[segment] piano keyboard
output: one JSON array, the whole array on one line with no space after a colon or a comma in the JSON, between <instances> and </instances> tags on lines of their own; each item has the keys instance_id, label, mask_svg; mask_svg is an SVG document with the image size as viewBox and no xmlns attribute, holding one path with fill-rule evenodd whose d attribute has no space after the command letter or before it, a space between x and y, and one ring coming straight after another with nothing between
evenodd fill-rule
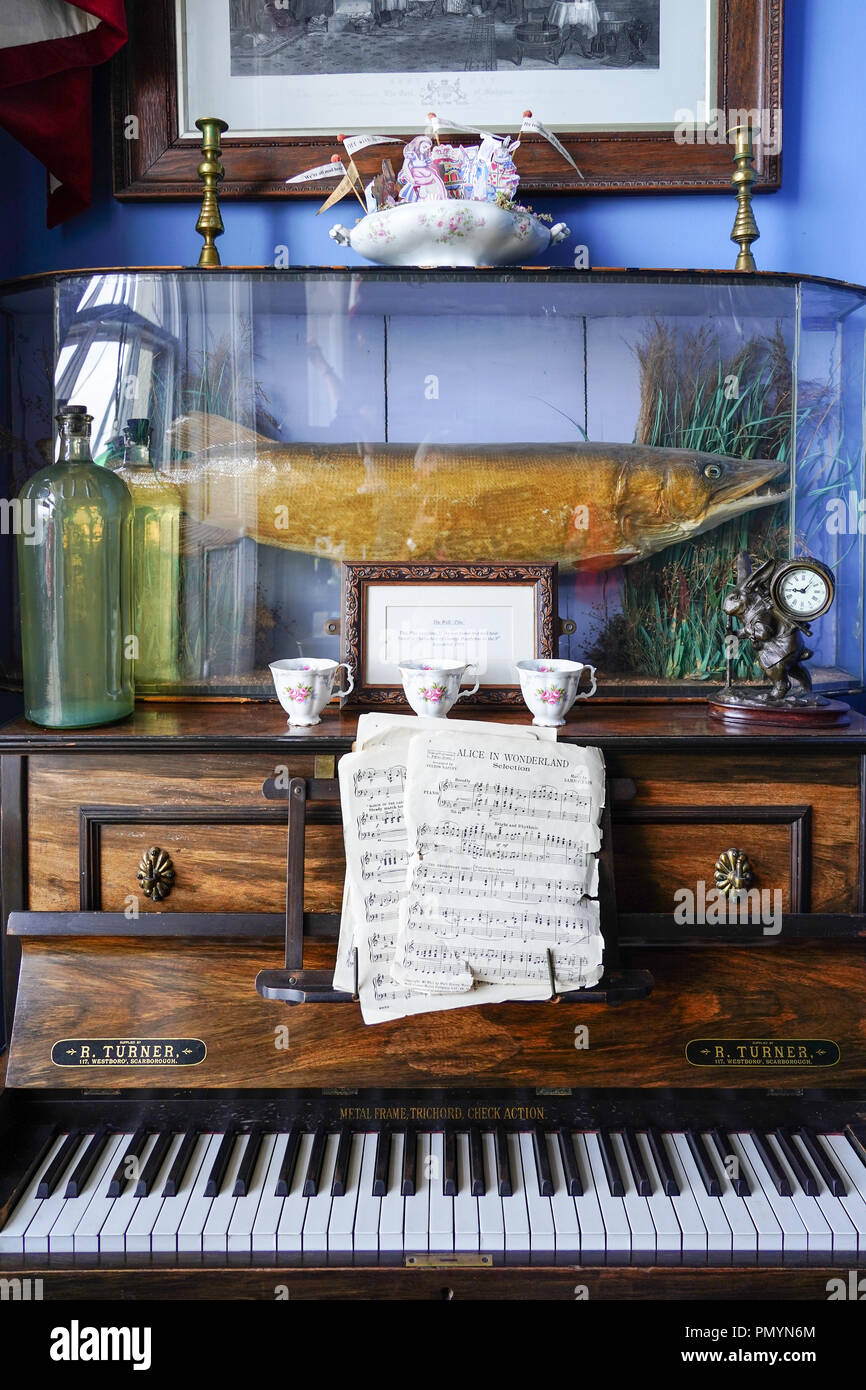
<instances>
[{"instance_id":1,"label":"piano keyboard","mask_svg":"<svg viewBox=\"0 0 866 1390\"><path fill-rule=\"evenodd\" d=\"M513 1264L848 1264L866 1255L866 1151L853 1131L751 1130L558 1129L364 1132L323 1127L314 1130L160 1133L144 1130L59 1132L53 1137L0 1233L0 1255L105 1257L107 1262L135 1255L191 1261L266 1257L278 1262L345 1264L399 1263L409 1255L465 1254Z\"/></svg>"}]
</instances>

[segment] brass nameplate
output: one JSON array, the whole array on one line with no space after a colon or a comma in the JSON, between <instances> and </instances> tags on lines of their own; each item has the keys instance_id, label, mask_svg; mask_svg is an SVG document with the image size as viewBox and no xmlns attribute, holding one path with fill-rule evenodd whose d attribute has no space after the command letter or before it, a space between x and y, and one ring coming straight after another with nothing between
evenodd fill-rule
<instances>
[{"instance_id":1,"label":"brass nameplate","mask_svg":"<svg viewBox=\"0 0 866 1390\"><path fill-rule=\"evenodd\" d=\"M822 1068L837 1065L841 1055L839 1045L827 1039L779 1039L775 1038L753 1039L734 1038L722 1039L704 1038L690 1041L686 1048L686 1058L691 1065L705 1067L717 1066L751 1068Z\"/></svg>"},{"instance_id":2,"label":"brass nameplate","mask_svg":"<svg viewBox=\"0 0 866 1390\"><path fill-rule=\"evenodd\" d=\"M405 1256L405 1267L433 1269L466 1268L491 1267L493 1263L493 1257L489 1254L436 1252L410 1255Z\"/></svg>"},{"instance_id":3,"label":"brass nameplate","mask_svg":"<svg viewBox=\"0 0 866 1390\"><path fill-rule=\"evenodd\" d=\"M201 1039L187 1038L75 1038L61 1040L53 1044L51 1058L53 1064L66 1067L163 1067L194 1066L203 1062L207 1054L206 1044Z\"/></svg>"}]
</instances>

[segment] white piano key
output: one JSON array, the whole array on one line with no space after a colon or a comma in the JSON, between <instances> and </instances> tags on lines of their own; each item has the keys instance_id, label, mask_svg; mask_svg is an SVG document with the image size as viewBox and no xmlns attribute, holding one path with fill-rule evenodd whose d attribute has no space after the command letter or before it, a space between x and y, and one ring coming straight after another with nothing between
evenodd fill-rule
<instances>
[{"instance_id":1,"label":"white piano key","mask_svg":"<svg viewBox=\"0 0 866 1390\"><path fill-rule=\"evenodd\" d=\"M479 1250L479 1231L478 1198L472 1195L471 1187L469 1137L467 1133L459 1133L456 1137L457 1167L457 1193L453 1199L454 1209L454 1247L456 1251L471 1252Z\"/></svg>"},{"instance_id":2,"label":"white piano key","mask_svg":"<svg viewBox=\"0 0 866 1390\"><path fill-rule=\"evenodd\" d=\"M243 1244L248 1217L246 1211L236 1227L234 1222L229 1230L229 1250L249 1248L256 1253L274 1253L277 1248L277 1232L285 1198L276 1194L276 1188L289 1134L266 1134L262 1147L268 1146L259 1200L249 1225L248 1245Z\"/></svg>"},{"instance_id":3,"label":"white piano key","mask_svg":"<svg viewBox=\"0 0 866 1390\"><path fill-rule=\"evenodd\" d=\"M783 1263L805 1263L808 1252L808 1239L806 1229L791 1198L779 1195L750 1135L745 1132L737 1132L736 1137L746 1155L783 1233Z\"/></svg>"},{"instance_id":4,"label":"white piano key","mask_svg":"<svg viewBox=\"0 0 866 1390\"><path fill-rule=\"evenodd\" d=\"M581 1264L605 1264L607 1257L607 1233L604 1217L599 1200L585 1135L581 1133L566 1134L566 1141L572 1145L583 1190L582 1194L573 1198L580 1229L581 1249ZM623 1246L619 1251L620 1259L610 1261L622 1263L626 1252Z\"/></svg>"},{"instance_id":5,"label":"white piano key","mask_svg":"<svg viewBox=\"0 0 866 1390\"><path fill-rule=\"evenodd\" d=\"M373 1263L379 1249L379 1232L382 1198L373 1195L372 1190L379 1137L374 1131L363 1136L364 1141L357 1206L355 1218L354 1251L356 1263ZM382 1142L386 1141L383 1134Z\"/></svg>"},{"instance_id":6,"label":"white piano key","mask_svg":"<svg viewBox=\"0 0 866 1390\"><path fill-rule=\"evenodd\" d=\"M322 1167L316 1195L309 1197L302 1235L304 1256L326 1256L328 1248L328 1226L332 1202L331 1191L340 1139L338 1132L327 1136Z\"/></svg>"},{"instance_id":7,"label":"white piano key","mask_svg":"<svg viewBox=\"0 0 866 1390\"><path fill-rule=\"evenodd\" d=\"M128 1180L121 1194L113 1200L99 1233L98 1246L100 1252L123 1252L126 1248L126 1232L139 1203L139 1199L134 1198L137 1178ZM159 1136L155 1133L148 1136L139 1159L140 1166L139 1173L143 1168Z\"/></svg>"},{"instance_id":8,"label":"white piano key","mask_svg":"<svg viewBox=\"0 0 866 1390\"><path fill-rule=\"evenodd\" d=\"M285 1253L300 1253L303 1248L303 1230L310 1198L304 1197L303 1192L307 1169L314 1142L314 1133L306 1132L301 1136L295 1165L287 1195L284 1199L277 1229L277 1251Z\"/></svg>"},{"instance_id":9,"label":"white piano key","mask_svg":"<svg viewBox=\"0 0 866 1390\"><path fill-rule=\"evenodd\" d=\"M219 1137L209 1133L202 1133L198 1137L180 1184L175 1195L163 1198L161 1208L154 1223L151 1239L151 1249L154 1253L166 1255L177 1251L179 1227L200 1179L202 1188L206 1179L202 1175L206 1158L210 1152L213 1139Z\"/></svg>"},{"instance_id":10,"label":"white piano key","mask_svg":"<svg viewBox=\"0 0 866 1390\"><path fill-rule=\"evenodd\" d=\"M237 1197L227 1232L226 1250L237 1253L250 1251L252 1247L252 1230L261 1205L266 1196L268 1176L278 1136L272 1133L262 1135L259 1151L251 1174L246 1195ZM273 1244L268 1248L275 1249L276 1233L276 1221L274 1218L271 1228ZM270 1190L271 1197L276 1185L277 1173L276 1168ZM274 1198L281 1208L283 1199Z\"/></svg>"},{"instance_id":11,"label":"white piano key","mask_svg":"<svg viewBox=\"0 0 866 1390\"><path fill-rule=\"evenodd\" d=\"M683 1264L701 1265L708 1263L708 1245L709 1237L706 1225L691 1190L688 1178L680 1161L678 1152L670 1134L660 1133L659 1139L680 1190L678 1195L669 1197L681 1231Z\"/></svg>"},{"instance_id":12,"label":"white piano key","mask_svg":"<svg viewBox=\"0 0 866 1390\"><path fill-rule=\"evenodd\" d=\"M697 1166L689 1148L685 1133L671 1132L668 1136L679 1160L680 1167L697 1206L707 1231L707 1261L711 1264L731 1264L733 1255L733 1235L719 1198L707 1194Z\"/></svg>"},{"instance_id":13,"label":"white piano key","mask_svg":"<svg viewBox=\"0 0 866 1390\"><path fill-rule=\"evenodd\" d=\"M548 1133L543 1136L547 1149L554 1191L550 1200L551 1212L554 1224L555 1245L557 1262L579 1263L581 1238L574 1198L569 1194L557 1135Z\"/></svg>"},{"instance_id":14,"label":"white piano key","mask_svg":"<svg viewBox=\"0 0 866 1390\"><path fill-rule=\"evenodd\" d=\"M454 1249L454 1197L444 1195L445 1138L443 1132L433 1132L431 1136L430 1200L429 1219L429 1250L434 1251L450 1251Z\"/></svg>"},{"instance_id":15,"label":"white piano key","mask_svg":"<svg viewBox=\"0 0 866 1390\"><path fill-rule=\"evenodd\" d=\"M781 1263L783 1256L783 1233L747 1154L736 1133L731 1132L728 1136L733 1154L738 1160L742 1175L748 1180L751 1195L741 1198L756 1229L758 1263Z\"/></svg>"},{"instance_id":16,"label":"white piano key","mask_svg":"<svg viewBox=\"0 0 866 1390\"><path fill-rule=\"evenodd\" d=\"M793 1194L787 1201L792 1202L805 1228L807 1236L807 1258L809 1263L824 1264L832 1261L833 1242L831 1230L815 1198L805 1194L774 1135L767 1135L767 1142L777 1162L788 1179Z\"/></svg>"},{"instance_id":17,"label":"white piano key","mask_svg":"<svg viewBox=\"0 0 866 1390\"><path fill-rule=\"evenodd\" d=\"M126 1145L132 1134L110 1136L100 1159L95 1165L79 1196L75 1198L65 1198L55 1221L49 1233L49 1253L71 1253L78 1248L75 1243L76 1232L85 1218L90 1205L107 1187L112 1171L111 1164L116 1164L120 1156L121 1144ZM99 1249L96 1244L92 1249Z\"/></svg>"},{"instance_id":18,"label":"white piano key","mask_svg":"<svg viewBox=\"0 0 866 1390\"><path fill-rule=\"evenodd\" d=\"M42 1176L62 1147L67 1137L67 1132L57 1136L30 1183L21 1195L4 1227L0 1231L0 1254L18 1254L24 1252L24 1237L27 1229L39 1210L50 1198L36 1199L36 1193ZM73 1150L75 1157L69 1161L70 1165L79 1158L83 1150L81 1143ZM65 1173L59 1186L63 1186L65 1182Z\"/></svg>"},{"instance_id":19,"label":"white piano key","mask_svg":"<svg viewBox=\"0 0 866 1390\"><path fill-rule=\"evenodd\" d=\"M529 1221L518 1134L507 1133L505 1137L511 1174L512 1194L501 1198L505 1233L505 1248L506 1262L522 1263L528 1258L530 1251L530 1238Z\"/></svg>"},{"instance_id":20,"label":"white piano key","mask_svg":"<svg viewBox=\"0 0 866 1390\"><path fill-rule=\"evenodd\" d=\"M631 1232L632 1264L652 1264L656 1262L656 1230L649 1208L647 1199L638 1194L636 1183L630 1167L624 1141L620 1132L611 1131L610 1139L623 1180L624 1189L623 1204Z\"/></svg>"},{"instance_id":21,"label":"white piano key","mask_svg":"<svg viewBox=\"0 0 866 1390\"><path fill-rule=\"evenodd\" d=\"M576 1136L578 1141L584 1142L592 1175L592 1186L600 1208L605 1231L606 1263L610 1265L631 1263L631 1230L625 1210L623 1199L611 1196L596 1132L587 1131Z\"/></svg>"},{"instance_id":22,"label":"white piano key","mask_svg":"<svg viewBox=\"0 0 866 1390\"><path fill-rule=\"evenodd\" d=\"M131 1253L146 1253L151 1251L152 1234L164 1202L162 1191L167 1176L183 1141L184 1134L178 1133L173 1135L172 1141L167 1150L163 1164L148 1195L137 1200L133 1214L125 1233L125 1249Z\"/></svg>"},{"instance_id":23,"label":"white piano key","mask_svg":"<svg viewBox=\"0 0 866 1390\"><path fill-rule=\"evenodd\" d=\"M866 1253L866 1173L862 1174L863 1189L859 1188L856 1169L863 1166L856 1163L856 1156L844 1136L840 1134L818 1135L818 1141L838 1163L843 1173L847 1174L850 1180L848 1194L838 1199L858 1232L858 1253ZM850 1157L850 1168L846 1161Z\"/></svg>"},{"instance_id":24,"label":"white piano key","mask_svg":"<svg viewBox=\"0 0 866 1390\"><path fill-rule=\"evenodd\" d=\"M502 1207L502 1200L498 1192L498 1184L494 1137L492 1132L486 1131L481 1135L485 1181L485 1193L477 1198L478 1208L481 1251L502 1254L505 1248L505 1234Z\"/></svg>"},{"instance_id":25,"label":"white piano key","mask_svg":"<svg viewBox=\"0 0 866 1390\"><path fill-rule=\"evenodd\" d=\"M391 1136L387 1190L381 1200L379 1227L379 1247L381 1255L387 1260L403 1250L404 1212L405 1199L402 1194L402 1168L406 1135L402 1132L394 1132Z\"/></svg>"},{"instance_id":26,"label":"white piano key","mask_svg":"<svg viewBox=\"0 0 866 1390\"><path fill-rule=\"evenodd\" d=\"M205 1192L216 1155L224 1138L224 1133L208 1133L207 1138L208 1142L203 1162L177 1228L177 1250L179 1254L195 1255L202 1252L203 1232L214 1198L205 1196Z\"/></svg>"},{"instance_id":27,"label":"white piano key","mask_svg":"<svg viewBox=\"0 0 866 1390\"><path fill-rule=\"evenodd\" d=\"M327 1238L329 1258L334 1256L339 1264L351 1263L350 1257L354 1248L354 1233L365 1139L364 1133L355 1133L351 1136L344 1195L333 1197L328 1227Z\"/></svg>"},{"instance_id":28,"label":"white piano key","mask_svg":"<svg viewBox=\"0 0 866 1390\"><path fill-rule=\"evenodd\" d=\"M227 1252L228 1231L239 1199L234 1196L234 1188L245 1150L250 1138L249 1134L239 1134L235 1141L229 1159L219 1193L213 1198L202 1232L202 1250L210 1252Z\"/></svg>"},{"instance_id":29,"label":"white piano key","mask_svg":"<svg viewBox=\"0 0 866 1390\"><path fill-rule=\"evenodd\" d=\"M743 1198L738 1195L719 1154L708 1138L705 1147L721 1188L720 1202L732 1233L732 1259L735 1264L756 1263L758 1255L758 1234Z\"/></svg>"},{"instance_id":30,"label":"white piano key","mask_svg":"<svg viewBox=\"0 0 866 1390\"><path fill-rule=\"evenodd\" d=\"M38 1204L38 1208L26 1229L24 1237L24 1253L48 1254L50 1232L66 1201L65 1194L66 1185L73 1171L83 1156L93 1137L92 1131L83 1136L53 1193Z\"/></svg>"},{"instance_id":31,"label":"white piano key","mask_svg":"<svg viewBox=\"0 0 866 1390\"><path fill-rule=\"evenodd\" d=\"M813 1176L818 1187L818 1192L815 1198L832 1232L832 1262L844 1263L856 1256L858 1249L858 1233L840 1198L834 1195L812 1162L808 1150L796 1134L791 1136L791 1141L798 1152L802 1163Z\"/></svg>"},{"instance_id":32,"label":"white piano key","mask_svg":"<svg viewBox=\"0 0 866 1390\"><path fill-rule=\"evenodd\" d=\"M636 1142L650 1181L652 1190L646 1201L656 1232L657 1259L659 1264L679 1264L682 1259L682 1233L671 1198L665 1194L661 1178L657 1170L646 1132L636 1132Z\"/></svg>"},{"instance_id":33,"label":"white piano key","mask_svg":"<svg viewBox=\"0 0 866 1390\"><path fill-rule=\"evenodd\" d=\"M404 1247L407 1253L428 1251L429 1245L429 1217L431 1136L428 1131L417 1135L415 1194L404 1198Z\"/></svg>"},{"instance_id":34,"label":"white piano key","mask_svg":"<svg viewBox=\"0 0 866 1390\"><path fill-rule=\"evenodd\" d=\"M550 1263L552 1255L556 1248L555 1229L550 1197L541 1196L539 1190L538 1173L533 1146L532 1133L522 1132L517 1135L519 1154L522 1165L522 1175L528 1217L531 1259L537 1257L538 1262Z\"/></svg>"}]
</instances>

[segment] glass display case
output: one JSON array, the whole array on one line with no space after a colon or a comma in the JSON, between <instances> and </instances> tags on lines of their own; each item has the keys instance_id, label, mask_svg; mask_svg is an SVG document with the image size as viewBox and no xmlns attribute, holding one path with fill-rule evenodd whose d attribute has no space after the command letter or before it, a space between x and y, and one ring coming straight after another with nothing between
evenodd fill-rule
<instances>
[{"instance_id":1,"label":"glass display case","mask_svg":"<svg viewBox=\"0 0 866 1390\"><path fill-rule=\"evenodd\" d=\"M560 653L598 666L600 699L695 698L725 674L724 623L719 606L740 549L758 556L810 553L833 567L838 585L836 606L814 627L814 682L822 691L856 691L863 686L865 290L857 286L788 275L671 271L222 270L100 270L56 273L0 286L2 582L17 615L13 530L26 522L13 503L26 478L53 456L53 415L62 403L82 404L93 416L92 457L126 477L138 506L138 626L148 626L135 677L138 695L268 697L273 695L268 662L292 656L337 656L342 561L558 562L560 615L575 624ZM1 637L4 684L21 680L17 616ZM739 682L759 676L745 649L734 665Z\"/></svg>"}]
</instances>

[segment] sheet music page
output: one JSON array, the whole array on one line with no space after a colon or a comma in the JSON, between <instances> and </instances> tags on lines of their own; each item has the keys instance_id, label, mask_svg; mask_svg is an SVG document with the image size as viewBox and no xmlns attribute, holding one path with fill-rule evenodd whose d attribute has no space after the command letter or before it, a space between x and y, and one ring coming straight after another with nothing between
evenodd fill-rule
<instances>
[{"instance_id":1,"label":"sheet music page","mask_svg":"<svg viewBox=\"0 0 866 1390\"><path fill-rule=\"evenodd\" d=\"M401 983L424 993L448 995L455 1004L464 993L488 985L510 987L508 998L525 998L524 990L550 981L549 950L553 956L557 991L594 985L602 974L603 939L600 930L597 853L601 846L600 820L604 797L604 763L599 750L568 745L521 747L511 740L463 733L455 727L443 736L421 735L410 743L407 766L406 823L409 870L408 891L401 897L393 976Z\"/></svg>"},{"instance_id":2,"label":"sheet music page","mask_svg":"<svg viewBox=\"0 0 866 1390\"><path fill-rule=\"evenodd\" d=\"M359 989L363 1018L369 1023L435 1008L455 1007L458 1001L449 998L433 1004L394 979L391 971L401 901L407 891L408 847L403 809L407 759L410 742L422 732L437 738L446 730L442 720L376 713L359 717L357 751L342 758L339 767L347 867L334 987L351 991L354 987L354 946L359 952ZM480 721L460 721L460 727L486 736L492 728L511 742L555 742L555 730L495 725ZM505 998L507 994L492 990L485 999ZM481 1003L477 994L458 1002ZM534 993L545 998L550 989Z\"/></svg>"}]
</instances>

